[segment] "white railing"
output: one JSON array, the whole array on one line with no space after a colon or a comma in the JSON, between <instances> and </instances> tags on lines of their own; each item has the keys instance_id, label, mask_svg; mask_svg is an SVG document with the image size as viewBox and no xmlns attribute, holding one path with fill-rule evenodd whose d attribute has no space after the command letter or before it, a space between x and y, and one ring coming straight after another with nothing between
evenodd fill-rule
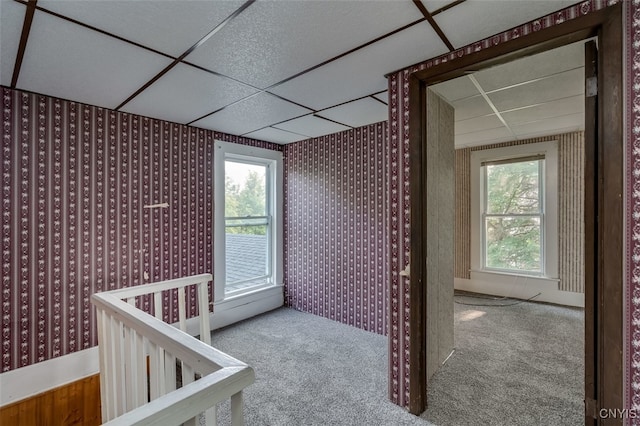
<instances>
[{"instance_id":1,"label":"white railing","mask_svg":"<svg viewBox=\"0 0 640 426\"><path fill-rule=\"evenodd\" d=\"M254 382L255 376L252 367L212 347L210 339L208 284L212 279L210 273L94 294L91 299L96 308L100 362L100 381L102 421L110 425L160 425L195 424L203 422L208 425L216 425L216 404L231 398L231 417L233 425L243 425L242 390ZM201 341L186 333L186 289L190 286L197 286ZM179 329L163 321L163 292L177 289ZM135 307L136 297L153 294L155 317Z\"/></svg>"}]
</instances>

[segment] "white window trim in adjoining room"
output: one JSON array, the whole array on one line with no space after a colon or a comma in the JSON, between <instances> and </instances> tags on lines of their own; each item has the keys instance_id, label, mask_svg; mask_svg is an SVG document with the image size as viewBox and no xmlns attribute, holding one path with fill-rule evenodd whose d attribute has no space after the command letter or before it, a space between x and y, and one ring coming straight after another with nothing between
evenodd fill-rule
<instances>
[{"instance_id":1,"label":"white window trim in adjoining room","mask_svg":"<svg viewBox=\"0 0 640 426\"><path fill-rule=\"evenodd\" d=\"M535 300L577 306L584 306L584 295L560 291L558 286L558 141L543 142L475 151L471 152L470 167L470 214L471 248L470 259L471 263L470 280L455 278L455 288L474 292L527 299L539 293ZM482 180L481 164L485 162L523 157L528 157L534 155L545 155L544 174L544 225L543 238L543 274L536 275L506 271L483 270L482 251L482 214L481 210Z\"/></svg>"},{"instance_id":2,"label":"white window trim in adjoining room","mask_svg":"<svg viewBox=\"0 0 640 426\"><path fill-rule=\"evenodd\" d=\"M214 314L212 318L212 328L218 328L276 308L283 305L283 192L283 157L282 152L220 141L216 141L214 153L214 297ZM225 271L226 260L225 251L225 160L236 160L249 163L268 164L269 168L267 187L273 190L267 190L271 218L270 259L271 278L268 285L256 287L241 293L225 293L226 276Z\"/></svg>"}]
</instances>

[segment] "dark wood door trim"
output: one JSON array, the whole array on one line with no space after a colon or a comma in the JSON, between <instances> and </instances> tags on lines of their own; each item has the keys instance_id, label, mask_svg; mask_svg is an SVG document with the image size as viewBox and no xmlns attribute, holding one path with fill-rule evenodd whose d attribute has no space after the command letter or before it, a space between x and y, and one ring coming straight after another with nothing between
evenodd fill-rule
<instances>
[{"instance_id":1,"label":"dark wood door trim","mask_svg":"<svg viewBox=\"0 0 640 426\"><path fill-rule=\"evenodd\" d=\"M624 149L623 131L622 30L622 5L618 4L487 49L414 73L409 79L409 130L411 217L411 275L409 280L410 306L410 354L409 411L417 415L426 409L426 310L424 280L426 273L424 243L428 237L422 216L428 205L424 196L426 189L426 172L424 168L426 116L426 86L458 77L467 73L535 54L597 35L600 41L599 60L601 85L598 100L598 122L607 126L600 125L597 144L598 192L596 196L598 223L595 229L584 229L587 234L592 233L597 236L597 246L604 249L597 253L597 274L587 279L586 285L592 280L594 303L599 309L592 319L595 332L598 357L593 361L597 380L596 394L599 408L623 408L623 331L622 327L623 295L623 193L624 187L622 154Z\"/></svg>"},{"instance_id":2,"label":"dark wood door trim","mask_svg":"<svg viewBox=\"0 0 640 426\"><path fill-rule=\"evenodd\" d=\"M584 228L594 230L585 234L584 272L585 280L585 307L584 318L597 318L596 272L597 268L596 258L597 248L597 209L598 183L597 174L598 104L598 97L585 93L585 126L584 143L585 155L584 182L585 186L584 203ZM585 412L585 425L595 425L596 405L589 401L596 401L597 377L596 373L597 351L595 321L585 321L584 325L585 329L585 400L587 408ZM595 41L591 41L585 44L585 79L597 77L598 54Z\"/></svg>"},{"instance_id":3,"label":"dark wood door trim","mask_svg":"<svg viewBox=\"0 0 640 426\"><path fill-rule=\"evenodd\" d=\"M624 139L623 118L624 102L622 42L623 38L621 4L615 8L619 15L610 15L602 24L599 29L598 82L598 141L597 145L598 163L598 201L596 295L598 306L596 326L598 359L596 364L598 407L610 409L622 408L624 403L623 374L623 319L624 275L623 270L624 248ZM622 420L618 419L614 422L608 419L607 424L622 424Z\"/></svg>"},{"instance_id":4,"label":"dark wood door trim","mask_svg":"<svg viewBox=\"0 0 640 426\"><path fill-rule=\"evenodd\" d=\"M410 76L409 81L409 97L411 101L410 107L409 126L410 137L409 160L411 173L410 178L410 196L411 202L410 209L411 225L410 230L411 248L409 258L411 269L409 280L410 304L410 330L409 343L410 347L409 358L410 368L409 396L409 411L414 414L420 414L426 408L427 376L426 343L427 306L426 299L426 236L427 224L424 212L428 211L426 172L426 115L427 111L426 100L426 85L414 76Z\"/></svg>"}]
</instances>

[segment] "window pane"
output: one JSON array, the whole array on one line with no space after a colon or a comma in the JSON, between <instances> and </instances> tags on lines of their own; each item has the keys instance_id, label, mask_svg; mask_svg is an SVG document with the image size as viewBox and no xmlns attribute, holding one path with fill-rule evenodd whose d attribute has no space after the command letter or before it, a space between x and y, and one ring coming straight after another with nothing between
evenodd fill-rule
<instances>
[{"instance_id":1,"label":"window pane","mask_svg":"<svg viewBox=\"0 0 640 426\"><path fill-rule=\"evenodd\" d=\"M259 216L266 216L266 182L267 166L250 164L232 161L225 161L225 217L232 217Z\"/></svg>"},{"instance_id":2,"label":"window pane","mask_svg":"<svg viewBox=\"0 0 640 426\"><path fill-rule=\"evenodd\" d=\"M227 286L226 291L238 290L232 284L242 281L252 280L249 284L262 284L267 280L263 278L256 279L268 275L268 259L267 252L268 246L267 225L260 225L254 226L247 225L236 227L226 227L226 280Z\"/></svg>"},{"instance_id":3,"label":"window pane","mask_svg":"<svg viewBox=\"0 0 640 426\"><path fill-rule=\"evenodd\" d=\"M541 240L540 217L487 217L485 221L486 243L486 267L490 268L536 272L541 272L540 246Z\"/></svg>"},{"instance_id":4,"label":"window pane","mask_svg":"<svg viewBox=\"0 0 640 426\"><path fill-rule=\"evenodd\" d=\"M539 164L541 160L532 160L519 162L502 164L492 164L486 165L487 199L486 213L491 214L511 214L536 213L540 211L539 172Z\"/></svg>"}]
</instances>

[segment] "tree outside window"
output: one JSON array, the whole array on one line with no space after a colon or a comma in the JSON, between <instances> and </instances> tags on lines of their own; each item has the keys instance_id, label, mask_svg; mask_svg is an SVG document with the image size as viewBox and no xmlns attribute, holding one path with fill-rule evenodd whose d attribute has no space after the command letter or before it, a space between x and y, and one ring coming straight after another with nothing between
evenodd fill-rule
<instances>
[{"instance_id":1,"label":"tree outside window","mask_svg":"<svg viewBox=\"0 0 640 426\"><path fill-rule=\"evenodd\" d=\"M525 159L506 160L483 163L484 191L483 216L484 268L489 269L535 273L543 273L542 249L543 233L543 177L544 157L529 157Z\"/></svg>"}]
</instances>

